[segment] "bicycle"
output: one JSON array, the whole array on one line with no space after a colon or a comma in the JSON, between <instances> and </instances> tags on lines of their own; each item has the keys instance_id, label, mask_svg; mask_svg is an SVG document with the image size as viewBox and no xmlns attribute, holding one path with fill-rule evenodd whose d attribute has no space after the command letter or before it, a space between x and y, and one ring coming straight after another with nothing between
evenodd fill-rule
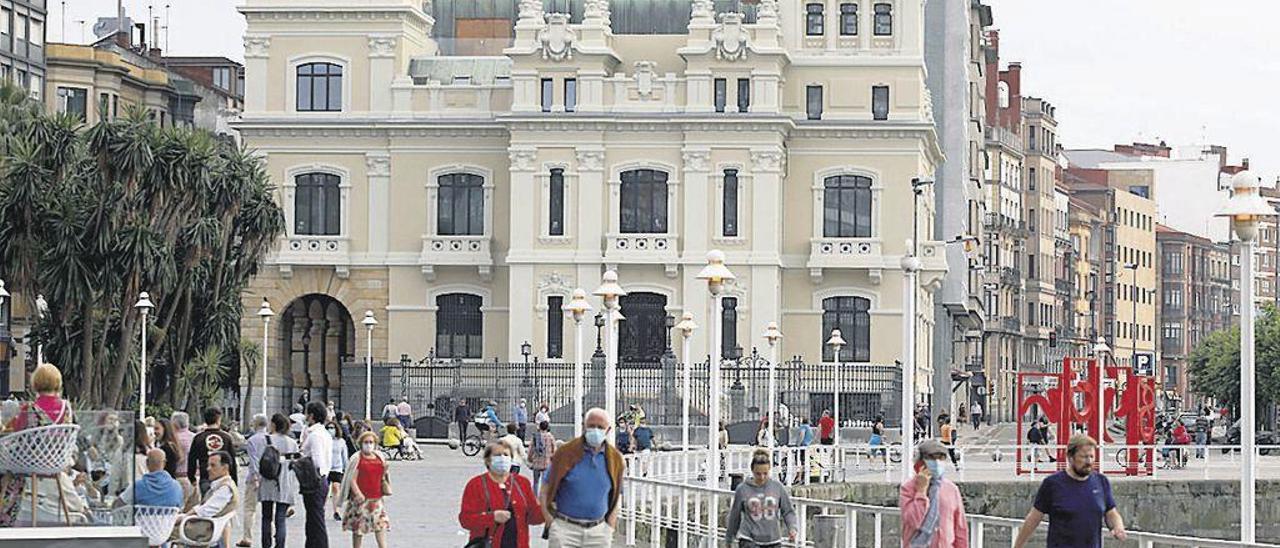
<instances>
[{"instance_id":1,"label":"bicycle","mask_svg":"<svg viewBox=\"0 0 1280 548\"><path fill-rule=\"evenodd\" d=\"M480 433L478 434L470 434L461 442L461 449L464 455L470 457L475 456L481 452L492 436L491 432L491 426L487 423L476 422L475 425Z\"/></svg>"}]
</instances>

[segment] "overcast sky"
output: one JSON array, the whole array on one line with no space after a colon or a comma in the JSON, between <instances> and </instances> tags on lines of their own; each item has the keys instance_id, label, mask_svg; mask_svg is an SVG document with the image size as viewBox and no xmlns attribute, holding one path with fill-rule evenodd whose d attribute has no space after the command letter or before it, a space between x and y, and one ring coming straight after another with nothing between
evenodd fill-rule
<instances>
[{"instance_id":1,"label":"overcast sky","mask_svg":"<svg viewBox=\"0 0 1280 548\"><path fill-rule=\"evenodd\" d=\"M1022 61L1024 94L1046 98L1057 105L1062 143L1069 148L1109 147L1116 143L1166 140L1170 145L1219 144L1228 146L1234 163L1248 155L1255 169L1271 181L1280 171L1280 60L1280 43L1274 39L1274 25L1280 18L1279 0L987 0L993 9L996 26L1001 30L1002 62ZM235 9L243 0L170 0L169 52L180 55L223 55L240 61L244 20ZM62 8L66 4L66 40L81 41L81 19L84 39L91 40L94 20L114 13L116 0L53 0L49 1L49 41L62 41ZM135 20L144 21L149 5L164 25L166 1L125 0L126 9Z\"/></svg>"}]
</instances>

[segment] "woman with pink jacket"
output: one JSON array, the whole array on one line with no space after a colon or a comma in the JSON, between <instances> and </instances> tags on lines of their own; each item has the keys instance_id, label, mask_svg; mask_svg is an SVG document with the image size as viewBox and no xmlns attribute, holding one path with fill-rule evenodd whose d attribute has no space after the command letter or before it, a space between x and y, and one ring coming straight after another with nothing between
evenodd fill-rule
<instances>
[{"instance_id":1,"label":"woman with pink jacket","mask_svg":"<svg viewBox=\"0 0 1280 548\"><path fill-rule=\"evenodd\" d=\"M900 485L900 504L902 528L902 546L916 548L968 548L968 526L961 495L957 486L943 477L948 454L946 447L937 440L929 439L918 444L915 465L916 475Z\"/></svg>"}]
</instances>

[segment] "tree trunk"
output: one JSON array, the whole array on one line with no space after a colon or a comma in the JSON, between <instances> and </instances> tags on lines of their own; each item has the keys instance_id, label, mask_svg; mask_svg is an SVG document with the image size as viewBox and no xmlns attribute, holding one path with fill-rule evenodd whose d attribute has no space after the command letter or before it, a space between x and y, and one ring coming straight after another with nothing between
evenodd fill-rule
<instances>
[{"instance_id":1,"label":"tree trunk","mask_svg":"<svg viewBox=\"0 0 1280 548\"><path fill-rule=\"evenodd\" d=\"M81 320L82 324L81 339L82 352L81 377L83 385L81 390L87 400L87 404L91 407L100 407L101 401L96 381L97 372L93 360L94 336L92 314L92 303L87 299L82 305Z\"/></svg>"}]
</instances>

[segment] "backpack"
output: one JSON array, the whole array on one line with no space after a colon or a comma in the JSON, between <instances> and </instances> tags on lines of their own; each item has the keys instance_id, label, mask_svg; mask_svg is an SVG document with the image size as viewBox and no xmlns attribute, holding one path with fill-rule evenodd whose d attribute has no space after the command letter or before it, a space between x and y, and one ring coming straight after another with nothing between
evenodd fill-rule
<instances>
[{"instance_id":1,"label":"backpack","mask_svg":"<svg viewBox=\"0 0 1280 548\"><path fill-rule=\"evenodd\" d=\"M260 475L264 478L270 480L278 480L282 467L280 455L279 451L272 445L270 435L266 435L266 441L267 445L264 450L262 455L259 460L258 467Z\"/></svg>"}]
</instances>

